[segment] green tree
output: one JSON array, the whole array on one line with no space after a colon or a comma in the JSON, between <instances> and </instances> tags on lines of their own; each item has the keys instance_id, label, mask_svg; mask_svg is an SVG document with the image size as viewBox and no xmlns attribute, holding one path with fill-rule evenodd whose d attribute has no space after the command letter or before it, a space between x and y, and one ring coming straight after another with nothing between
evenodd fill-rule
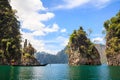
<instances>
[{"instance_id":1,"label":"green tree","mask_svg":"<svg viewBox=\"0 0 120 80\"><path fill-rule=\"evenodd\" d=\"M31 43L27 44L27 39L25 39L23 51L23 55L28 54L32 55L30 56L35 55L33 54L37 51L36 50L32 45Z\"/></svg>"},{"instance_id":2,"label":"green tree","mask_svg":"<svg viewBox=\"0 0 120 80\"><path fill-rule=\"evenodd\" d=\"M32 47L31 43L28 44L29 52L27 52L31 55L35 55L34 54L36 51L34 47L33 49L33 45Z\"/></svg>"},{"instance_id":3,"label":"green tree","mask_svg":"<svg viewBox=\"0 0 120 80\"><path fill-rule=\"evenodd\" d=\"M90 40L89 38L88 40L86 33L81 26L78 30L73 30L75 31L71 34L66 50L67 55L68 53L69 59L69 64L71 65L76 64L74 65L85 64L100 64L100 56L97 50L94 45ZM83 59L88 59L85 61L81 60Z\"/></svg>"},{"instance_id":4,"label":"green tree","mask_svg":"<svg viewBox=\"0 0 120 80\"><path fill-rule=\"evenodd\" d=\"M86 33L81 26L80 26L79 30L76 31L75 29L74 32L71 34L68 45L66 46L68 46L66 50L66 52L68 52L69 53L71 49L76 50L80 50L78 51L83 53L86 54L90 55L88 54L92 54L95 52L92 52L94 46L93 43L91 43L90 39L87 38ZM71 41L71 39L72 39L72 40Z\"/></svg>"},{"instance_id":5,"label":"green tree","mask_svg":"<svg viewBox=\"0 0 120 80\"><path fill-rule=\"evenodd\" d=\"M117 15L108 20L104 22L104 26L106 30L106 47L107 45L106 50L107 55L112 54L112 55L117 54L120 52L120 11L116 14Z\"/></svg>"},{"instance_id":6,"label":"green tree","mask_svg":"<svg viewBox=\"0 0 120 80\"><path fill-rule=\"evenodd\" d=\"M25 39L24 46L24 48L27 47L27 39Z\"/></svg>"},{"instance_id":7,"label":"green tree","mask_svg":"<svg viewBox=\"0 0 120 80\"><path fill-rule=\"evenodd\" d=\"M21 53L20 49L21 47L20 43L21 41L21 35L19 30L20 28L20 24L18 20L16 18L15 13L12 9L10 5L8 0L1 0L0 3L0 50L4 51L3 52L2 54L4 55L4 59L6 59L6 63L9 64L10 64L11 60L13 60L13 59L17 62L15 63L20 63Z\"/></svg>"}]
</instances>

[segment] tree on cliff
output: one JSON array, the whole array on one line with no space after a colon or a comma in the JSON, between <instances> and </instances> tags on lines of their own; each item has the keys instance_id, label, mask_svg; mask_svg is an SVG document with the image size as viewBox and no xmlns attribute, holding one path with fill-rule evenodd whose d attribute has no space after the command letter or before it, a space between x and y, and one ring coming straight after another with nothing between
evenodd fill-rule
<instances>
[{"instance_id":1,"label":"tree on cliff","mask_svg":"<svg viewBox=\"0 0 120 80\"><path fill-rule=\"evenodd\" d=\"M30 44L32 43L28 43L27 39L25 39L24 46L22 52L22 57L21 64L24 65L39 65L39 62L35 59L34 54L36 52L35 48Z\"/></svg>"},{"instance_id":2,"label":"tree on cliff","mask_svg":"<svg viewBox=\"0 0 120 80\"><path fill-rule=\"evenodd\" d=\"M0 3L0 59L3 61L0 61L0 64L8 64L12 61L10 60L15 60L17 64L18 63L20 62L21 54L20 47L21 49L20 41L21 43L21 35L19 30L20 28L20 24L18 20L17 20L15 15L15 11L13 11L10 5L8 0L1 0Z\"/></svg>"},{"instance_id":3,"label":"tree on cliff","mask_svg":"<svg viewBox=\"0 0 120 80\"><path fill-rule=\"evenodd\" d=\"M74 65L85 64L100 64L100 56L97 50L94 45L86 36L87 35L85 31L84 31L82 27L80 27L80 29L76 31L75 29L74 32L70 35L69 42L67 46L66 53L68 53L69 57L69 64L73 65L76 64ZM86 61L84 60L84 62L82 62L82 58L83 59L88 59Z\"/></svg>"},{"instance_id":4,"label":"tree on cliff","mask_svg":"<svg viewBox=\"0 0 120 80\"><path fill-rule=\"evenodd\" d=\"M116 14L117 15L111 18L111 19L104 22L104 26L106 30L106 53L107 57L108 65L120 65L120 11Z\"/></svg>"},{"instance_id":5,"label":"tree on cliff","mask_svg":"<svg viewBox=\"0 0 120 80\"><path fill-rule=\"evenodd\" d=\"M23 54L28 54L32 56L33 55L35 55L33 54L37 51L36 50L32 45L31 43L28 44L26 43L28 43L27 40L28 39L25 39L23 51Z\"/></svg>"},{"instance_id":6,"label":"tree on cliff","mask_svg":"<svg viewBox=\"0 0 120 80\"><path fill-rule=\"evenodd\" d=\"M104 22L104 26L106 30L106 50L107 56L110 55L112 55L120 53L120 11L116 14L117 15L111 18L111 19Z\"/></svg>"},{"instance_id":7,"label":"tree on cliff","mask_svg":"<svg viewBox=\"0 0 120 80\"><path fill-rule=\"evenodd\" d=\"M93 53L89 51L91 51L91 49L93 46L93 45L90 41L86 36L87 35L85 31L84 31L82 27L80 27L80 29L78 31L74 30L73 34L70 35L70 37L68 47L67 49L69 49L69 47L74 50L80 50L78 51L91 54ZM87 51L88 51L90 52L86 52ZM89 47L90 45L91 47ZM90 50L88 49L90 48Z\"/></svg>"}]
</instances>

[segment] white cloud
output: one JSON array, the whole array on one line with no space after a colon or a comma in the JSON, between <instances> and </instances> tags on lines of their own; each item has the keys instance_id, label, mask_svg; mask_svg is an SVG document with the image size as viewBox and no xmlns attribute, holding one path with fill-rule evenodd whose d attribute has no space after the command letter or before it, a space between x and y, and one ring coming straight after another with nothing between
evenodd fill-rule
<instances>
[{"instance_id":1,"label":"white cloud","mask_svg":"<svg viewBox=\"0 0 120 80\"><path fill-rule=\"evenodd\" d=\"M21 32L22 34L22 38L23 36L22 40L23 42L26 38L28 41L29 42L33 45L33 48L34 46L37 51L42 51L46 49L44 49L45 45L44 42L41 40L34 39L34 36L32 36L32 33L29 33Z\"/></svg>"},{"instance_id":2,"label":"white cloud","mask_svg":"<svg viewBox=\"0 0 120 80\"><path fill-rule=\"evenodd\" d=\"M102 8L106 6L111 0L95 0L97 1L93 1L92 3L95 7Z\"/></svg>"},{"instance_id":3,"label":"white cloud","mask_svg":"<svg viewBox=\"0 0 120 80\"><path fill-rule=\"evenodd\" d=\"M65 0L63 1L67 4L63 5L60 5L56 8L65 8L70 9L76 7L77 7L86 3L90 1L88 0Z\"/></svg>"},{"instance_id":4,"label":"white cloud","mask_svg":"<svg viewBox=\"0 0 120 80\"><path fill-rule=\"evenodd\" d=\"M67 37L59 36L58 37L48 40L44 40L45 45L48 45L44 48L46 48L46 52L54 54L53 53L55 54L59 51L66 47L66 46L68 43L68 38ZM48 50L49 49L51 50Z\"/></svg>"},{"instance_id":5,"label":"white cloud","mask_svg":"<svg viewBox=\"0 0 120 80\"><path fill-rule=\"evenodd\" d=\"M69 40L68 39L68 38L62 36L58 36L56 40L60 42L62 44L60 45L65 47L67 45Z\"/></svg>"},{"instance_id":6,"label":"white cloud","mask_svg":"<svg viewBox=\"0 0 120 80\"><path fill-rule=\"evenodd\" d=\"M93 38L92 41L92 42L96 43L100 43L104 44L104 38L102 37L95 37L97 38Z\"/></svg>"},{"instance_id":7,"label":"white cloud","mask_svg":"<svg viewBox=\"0 0 120 80\"><path fill-rule=\"evenodd\" d=\"M64 29L61 29L62 34L63 33L66 32L66 31L65 27Z\"/></svg>"},{"instance_id":8,"label":"white cloud","mask_svg":"<svg viewBox=\"0 0 120 80\"><path fill-rule=\"evenodd\" d=\"M40 14L37 12L41 10L45 10L47 9L43 7L45 6L43 6L41 1L39 0L12 0L11 3L12 7L17 10L17 11L16 15L20 18L19 19L22 23L22 28L28 29L33 31L34 30L38 30L43 31L43 30L45 26L42 22L39 21L46 21L54 17L55 15L53 13L47 12L44 14Z\"/></svg>"},{"instance_id":9,"label":"white cloud","mask_svg":"<svg viewBox=\"0 0 120 80\"><path fill-rule=\"evenodd\" d=\"M44 7L41 1L42 0L11 0L11 3L10 3L13 9L16 9L17 11L16 15L20 18L17 19L21 22L21 27L22 29L26 29L32 32L30 33L21 31L23 40L25 39L29 39L28 40L35 48L36 49L38 50L36 51L45 51L50 53L54 53L58 51L59 50L54 50L53 48L53 50L46 48L46 44L45 44L44 40L40 39L42 40L35 39L34 37L36 36L40 37L41 36L45 36L50 33L55 32L57 32L59 29L59 27L56 23L52 23L54 24L50 26L46 26L42 21L47 21L53 18L54 18L55 14L47 11L47 8ZM38 12L42 11L46 12L42 14Z\"/></svg>"},{"instance_id":10,"label":"white cloud","mask_svg":"<svg viewBox=\"0 0 120 80\"><path fill-rule=\"evenodd\" d=\"M57 32L59 30L59 26L55 23L51 26L53 27L47 27L43 30L48 33L51 32Z\"/></svg>"},{"instance_id":11,"label":"white cloud","mask_svg":"<svg viewBox=\"0 0 120 80\"><path fill-rule=\"evenodd\" d=\"M45 40L38 40L34 38L35 37L31 35L33 34L31 33L20 32L22 33L22 38L23 36L22 41L22 45L25 39L27 39L29 43L30 42L32 45L37 51L38 52L44 51L51 54L57 54L57 52L61 50L61 48L57 48L56 50L56 45L50 44L49 45L45 42L52 43L56 43L58 42L55 40L50 40L52 41L48 40L49 41ZM60 44L59 41L58 44ZM56 42L55 42L55 41L56 41Z\"/></svg>"},{"instance_id":12,"label":"white cloud","mask_svg":"<svg viewBox=\"0 0 120 80\"><path fill-rule=\"evenodd\" d=\"M55 15L52 13L48 12L45 14L40 14L42 15L38 14L40 15L39 18L40 16L40 21L45 21L50 19L54 17Z\"/></svg>"},{"instance_id":13,"label":"white cloud","mask_svg":"<svg viewBox=\"0 0 120 80\"><path fill-rule=\"evenodd\" d=\"M55 9L70 9L78 7L86 4L87 6L89 4L93 6L101 8L105 6L105 5L111 1L112 0L63 0L64 4L59 5L54 8Z\"/></svg>"},{"instance_id":14,"label":"white cloud","mask_svg":"<svg viewBox=\"0 0 120 80\"><path fill-rule=\"evenodd\" d=\"M49 27L50 26L46 27L43 27L45 28L39 29L39 28L34 31L32 35L35 36L44 36L48 34L48 33L57 32L59 30L59 26L55 23L53 25Z\"/></svg>"}]
</instances>

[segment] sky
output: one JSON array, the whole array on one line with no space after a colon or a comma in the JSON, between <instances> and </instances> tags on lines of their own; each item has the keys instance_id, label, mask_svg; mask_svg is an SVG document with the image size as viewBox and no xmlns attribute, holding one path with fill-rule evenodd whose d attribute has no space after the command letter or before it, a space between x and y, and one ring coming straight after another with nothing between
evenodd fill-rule
<instances>
[{"instance_id":1,"label":"sky","mask_svg":"<svg viewBox=\"0 0 120 80\"><path fill-rule=\"evenodd\" d=\"M40 52L44 51L51 54L55 54L63 49L64 49L67 44L68 43L70 34L72 34L73 30L78 30L81 25L88 34L90 29L92 32L88 37L91 41L96 43L99 44L105 44L105 35L101 33L104 29L104 27L103 25L105 21L116 15L116 14L120 9L120 0L11 0L10 5L11 3L12 8L17 10L17 14L16 12L17 18L21 24L20 29L22 36L22 40L28 39L28 40L38 52Z\"/></svg>"}]
</instances>

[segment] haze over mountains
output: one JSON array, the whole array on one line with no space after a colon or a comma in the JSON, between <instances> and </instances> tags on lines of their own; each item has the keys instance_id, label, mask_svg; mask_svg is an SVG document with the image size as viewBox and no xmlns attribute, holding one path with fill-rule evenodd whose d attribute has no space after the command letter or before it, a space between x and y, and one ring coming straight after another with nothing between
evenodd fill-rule
<instances>
[{"instance_id":1,"label":"haze over mountains","mask_svg":"<svg viewBox=\"0 0 120 80\"><path fill-rule=\"evenodd\" d=\"M65 54L65 50L66 49L62 50L55 55L44 52L39 52L35 54L37 55L35 55L37 60L41 63L46 64L44 63L53 64L57 63L55 64L60 63L58 64L62 63L63 64L68 62L68 57L66 53Z\"/></svg>"}]
</instances>

